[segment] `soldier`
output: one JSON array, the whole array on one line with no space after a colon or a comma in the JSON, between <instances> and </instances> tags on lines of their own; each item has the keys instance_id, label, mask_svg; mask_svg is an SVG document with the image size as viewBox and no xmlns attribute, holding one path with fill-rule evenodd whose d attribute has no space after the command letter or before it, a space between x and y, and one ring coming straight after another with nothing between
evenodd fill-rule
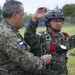
<instances>
[{"instance_id":1,"label":"soldier","mask_svg":"<svg viewBox=\"0 0 75 75\"><path fill-rule=\"evenodd\" d=\"M38 57L34 56L30 51L29 53L28 47L21 35L19 34L18 29L22 28L21 27L24 16L24 11L23 6L21 2L17 1L13 0L15 1L9 1L5 3L4 4L2 11L3 11L3 18L4 18L1 24L0 25L0 75L32 75L32 71L34 71L35 72L43 69L45 65L50 63L50 60L51 58L49 54L43 55L40 57Z\"/></svg>"},{"instance_id":2,"label":"soldier","mask_svg":"<svg viewBox=\"0 0 75 75\"><path fill-rule=\"evenodd\" d=\"M37 9L37 10L30 21L30 22L25 32L24 37L25 41L31 46L31 52L32 52L37 56L41 56L43 54L48 53L52 55L52 59L50 64L45 66L47 67L39 73L36 75L68 75L67 67L66 65L68 57L67 56L67 52L70 48L71 49L75 47L75 35L71 36L70 36L66 33L65 32L61 32L62 25L64 21L64 17L63 13L59 10L51 10L47 13L46 14L44 13L47 9L45 7L41 7ZM39 19L43 17L45 17L46 20L45 21L47 29L47 31L45 32L41 32L37 33L36 30L38 26ZM35 50L36 48L36 52Z\"/></svg>"}]
</instances>

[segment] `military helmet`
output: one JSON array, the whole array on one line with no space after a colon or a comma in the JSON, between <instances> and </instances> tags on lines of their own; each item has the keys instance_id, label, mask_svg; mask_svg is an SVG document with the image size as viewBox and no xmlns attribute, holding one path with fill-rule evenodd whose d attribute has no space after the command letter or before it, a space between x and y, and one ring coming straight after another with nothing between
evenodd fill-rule
<instances>
[{"instance_id":1,"label":"military helmet","mask_svg":"<svg viewBox=\"0 0 75 75\"><path fill-rule=\"evenodd\" d=\"M47 20L57 19L61 18L60 19L64 20L64 16L62 12L60 10L54 9L56 10L50 10L45 17Z\"/></svg>"}]
</instances>

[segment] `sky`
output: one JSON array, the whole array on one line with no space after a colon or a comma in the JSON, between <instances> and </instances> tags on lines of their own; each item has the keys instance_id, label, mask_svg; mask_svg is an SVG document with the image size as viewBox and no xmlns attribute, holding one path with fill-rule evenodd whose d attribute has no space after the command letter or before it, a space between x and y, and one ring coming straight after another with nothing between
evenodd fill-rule
<instances>
[{"instance_id":1,"label":"sky","mask_svg":"<svg viewBox=\"0 0 75 75\"><path fill-rule=\"evenodd\" d=\"M37 9L39 7L46 7L51 10L52 9L54 9L57 5L59 9L60 8L61 8L66 4L75 4L75 0L17 0L22 2L24 7L24 11L28 13L29 14L34 14L34 13ZM4 3L6 0L0 0L0 6L2 7Z\"/></svg>"}]
</instances>

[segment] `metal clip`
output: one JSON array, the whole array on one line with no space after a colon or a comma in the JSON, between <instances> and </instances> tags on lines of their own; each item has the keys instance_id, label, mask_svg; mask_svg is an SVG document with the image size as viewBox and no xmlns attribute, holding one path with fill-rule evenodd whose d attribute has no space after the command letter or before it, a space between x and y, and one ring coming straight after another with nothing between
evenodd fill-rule
<instances>
[{"instance_id":1,"label":"metal clip","mask_svg":"<svg viewBox=\"0 0 75 75\"><path fill-rule=\"evenodd\" d=\"M46 40L51 40L51 38L49 34L46 34Z\"/></svg>"},{"instance_id":2,"label":"metal clip","mask_svg":"<svg viewBox=\"0 0 75 75\"><path fill-rule=\"evenodd\" d=\"M41 46L41 52L42 54L46 54L46 50L45 47L46 43L42 43Z\"/></svg>"}]
</instances>

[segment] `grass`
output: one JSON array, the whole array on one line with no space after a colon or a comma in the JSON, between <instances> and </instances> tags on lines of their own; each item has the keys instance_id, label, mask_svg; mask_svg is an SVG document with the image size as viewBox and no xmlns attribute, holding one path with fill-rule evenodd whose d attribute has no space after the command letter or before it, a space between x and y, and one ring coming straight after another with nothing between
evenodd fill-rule
<instances>
[{"instance_id":1,"label":"grass","mask_svg":"<svg viewBox=\"0 0 75 75\"><path fill-rule=\"evenodd\" d=\"M69 58L67 63L67 67L68 69L69 75L75 75L75 56L70 55L70 53L75 51L75 47L74 49L68 51ZM66 32L70 34L70 35L75 34L75 26L73 25L74 26L69 25L71 26L63 26L61 31L64 32ZM46 31L46 28L44 27L38 27L37 31L39 32L40 31ZM24 37L24 34L25 28L23 28L19 30L22 36Z\"/></svg>"},{"instance_id":2,"label":"grass","mask_svg":"<svg viewBox=\"0 0 75 75\"><path fill-rule=\"evenodd\" d=\"M75 51L75 48L73 49L68 52L69 56L68 63L67 62L67 67L68 69L69 75L75 75L75 56L70 55L70 53Z\"/></svg>"}]
</instances>

